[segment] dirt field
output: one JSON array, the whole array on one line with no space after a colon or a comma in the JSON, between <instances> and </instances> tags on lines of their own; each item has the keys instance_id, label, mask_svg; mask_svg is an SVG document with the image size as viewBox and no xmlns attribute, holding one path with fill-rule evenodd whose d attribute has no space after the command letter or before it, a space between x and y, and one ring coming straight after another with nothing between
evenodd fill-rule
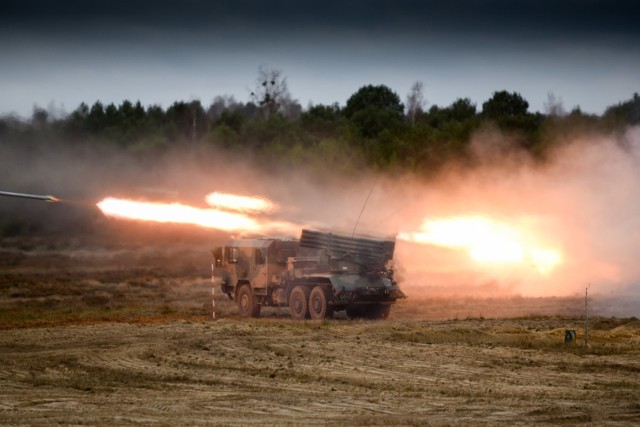
<instances>
[{"instance_id":1,"label":"dirt field","mask_svg":"<svg viewBox=\"0 0 640 427\"><path fill-rule=\"evenodd\" d=\"M584 349L580 298L484 300L469 299L433 300L411 298L396 305L389 321L349 321L344 318L323 322L292 322L285 309L264 310L262 320L238 320L234 305L217 292L217 321L211 318L208 242L181 241L172 240L170 253L164 244L137 246L127 242L117 245L67 239L3 239L0 254L0 425L91 424L95 425L152 424L297 424L400 425L573 423L627 425L640 423L640 321L635 318L592 318L589 348ZM564 347L564 329L578 331L578 344Z\"/></svg>"}]
</instances>

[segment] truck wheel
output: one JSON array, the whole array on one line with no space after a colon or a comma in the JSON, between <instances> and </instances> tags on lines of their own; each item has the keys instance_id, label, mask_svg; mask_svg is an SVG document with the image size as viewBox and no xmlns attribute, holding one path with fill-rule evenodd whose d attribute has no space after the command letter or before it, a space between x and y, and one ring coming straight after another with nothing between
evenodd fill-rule
<instances>
[{"instance_id":1,"label":"truck wheel","mask_svg":"<svg viewBox=\"0 0 640 427\"><path fill-rule=\"evenodd\" d=\"M385 304L374 304L372 305L361 305L349 307L347 309L347 316L351 319L369 319L374 320L383 319L387 319L390 313L391 305Z\"/></svg>"},{"instance_id":2,"label":"truck wheel","mask_svg":"<svg viewBox=\"0 0 640 427\"><path fill-rule=\"evenodd\" d=\"M388 318L390 313L391 305L387 304L385 304L378 307L378 317L376 318L382 319L386 319Z\"/></svg>"},{"instance_id":3,"label":"truck wheel","mask_svg":"<svg viewBox=\"0 0 640 427\"><path fill-rule=\"evenodd\" d=\"M351 307L347 307L346 312L348 318L352 320L362 318L363 316L363 311L361 307L355 306L349 306Z\"/></svg>"},{"instance_id":4,"label":"truck wheel","mask_svg":"<svg viewBox=\"0 0 640 427\"><path fill-rule=\"evenodd\" d=\"M390 313L391 305L387 304L379 304L377 305L370 306L366 312L366 317L369 319L387 319Z\"/></svg>"},{"instance_id":5,"label":"truck wheel","mask_svg":"<svg viewBox=\"0 0 640 427\"><path fill-rule=\"evenodd\" d=\"M309 298L309 314L311 319L318 320L322 320L328 317L333 317L333 312L328 304L328 300L327 295L323 287L317 286L311 290Z\"/></svg>"},{"instance_id":6,"label":"truck wheel","mask_svg":"<svg viewBox=\"0 0 640 427\"><path fill-rule=\"evenodd\" d=\"M245 317L259 317L260 313L261 306L255 302L250 285L245 284L240 287L238 291L237 300L238 307L240 316Z\"/></svg>"},{"instance_id":7,"label":"truck wheel","mask_svg":"<svg viewBox=\"0 0 640 427\"><path fill-rule=\"evenodd\" d=\"M308 317L309 313L308 308L308 296L309 292L307 288L300 286L296 286L292 291L289 298L289 305L292 318L296 320L302 320Z\"/></svg>"}]
</instances>

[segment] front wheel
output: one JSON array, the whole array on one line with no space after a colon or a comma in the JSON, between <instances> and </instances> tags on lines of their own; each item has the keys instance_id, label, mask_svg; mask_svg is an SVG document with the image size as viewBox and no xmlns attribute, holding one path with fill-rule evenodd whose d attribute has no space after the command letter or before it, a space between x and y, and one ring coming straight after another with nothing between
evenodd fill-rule
<instances>
[{"instance_id":1,"label":"front wheel","mask_svg":"<svg viewBox=\"0 0 640 427\"><path fill-rule=\"evenodd\" d=\"M289 305L292 318L296 320L302 320L308 317L309 313L308 308L308 298L309 292L307 288L300 286L296 286L292 291L289 298Z\"/></svg>"},{"instance_id":2,"label":"front wheel","mask_svg":"<svg viewBox=\"0 0 640 427\"><path fill-rule=\"evenodd\" d=\"M311 290L309 298L309 314L311 319L316 320L323 320L328 317L332 317L333 313L332 309L329 307L328 302L327 294L324 288L320 286L316 286Z\"/></svg>"},{"instance_id":3,"label":"front wheel","mask_svg":"<svg viewBox=\"0 0 640 427\"><path fill-rule=\"evenodd\" d=\"M243 284L238 291L237 300L238 307L240 316L245 317L259 317L260 313L261 306L257 304L253 296L251 288L249 284Z\"/></svg>"}]
</instances>

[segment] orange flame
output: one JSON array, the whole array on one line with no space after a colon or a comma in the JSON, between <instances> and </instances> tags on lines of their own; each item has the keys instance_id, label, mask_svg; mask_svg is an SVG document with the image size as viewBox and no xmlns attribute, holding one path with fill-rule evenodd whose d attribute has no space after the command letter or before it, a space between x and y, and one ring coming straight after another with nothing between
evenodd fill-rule
<instances>
[{"instance_id":1,"label":"orange flame","mask_svg":"<svg viewBox=\"0 0 640 427\"><path fill-rule=\"evenodd\" d=\"M419 232L409 233L400 233L398 238L407 241L450 248L467 250L472 259L480 263L505 264L521 264L528 262L543 274L552 270L562 262L562 253L558 250L539 246L533 236L524 228L511 225L482 216L457 216L437 219L426 219L423 223Z\"/></svg>"},{"instance_id":2,"label":"orange flame","mask_svg":"<svg viewBox=\"0 0 640 427\"><path fill-rule=\"evenodd\" d=\"M136 201L112 198L107 198L97 204L104 214L115 217L167 223L195 224L204 227L231 231L240 230L255 230L259 227L255 220L241 214L237 214L211 209L205 209L193 207L177 203L168 204Z\"/></svg>"},{"instance_id":3,"label":"orange flame","mask_svg":"<svg viewBox=\"0 0 640 427\"><path fill-rule=\"evenodd\" d=\"M211 208L201 208L175 203L165 203L145 202L113 198L109 197L96 204L105 215L120 218L167 223L190 224L208 228L230 231L238 231L258 233L267 232L290 232L295 229L296 225L287 222L275 221L260 221L256 218L250 217L242 213L223 211Z\"/></svg>"},{"instance_id":4,"label":"orange flame","mask_svg":"<svg viewBox=\"0 0 640 427\"><path fill-rule=\"evenodd\" d=\"M244 196L232 194L214 192L207 195L205 199L208 205L212 207L237 211L242 212L269 212L275 210L275 205L268 199L257 197Z\"/></svg>"}]
</instances>

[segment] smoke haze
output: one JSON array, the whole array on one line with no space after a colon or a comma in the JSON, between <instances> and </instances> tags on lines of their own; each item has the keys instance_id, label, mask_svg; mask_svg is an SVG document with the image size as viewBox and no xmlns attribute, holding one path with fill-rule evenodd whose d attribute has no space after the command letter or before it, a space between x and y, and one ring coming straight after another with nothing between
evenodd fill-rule
<instances>
[{"instance_id":1,"label":"smoke haze","mask_svg":"<svg viewBox=\"0 0 640 427\"><path fill-rule=\"evenodd\" d=\"M178 202L205 207L205 194L215 191L266 198L277 204L278 210L268 214L275 220L286 220L305 226L351 233L370 194L357 229L357 233L384 236L418 232L425 219L467 215L483 215L529 231L540 244L558 249L563 255L563 262L551 271L541 272L529 263L509 264L482 264L472 259L466 251L398 240L395 257L398 280L409 296L573 296L583 294L586 286L591 283L591 292L613 300L640 296L640 264L635 259L640 250L640 201L635 195L640 176L640 128L634 127L621 134L607 136L577 135L562 142L545 163L533 161L517 149L510 138L494 130L484 129L472 137L474 167L451 165L429 180L408 176L379 176L366 169L348 176L282 167L274 168L256 167L258 159L250 161L218 153L204 155L197 150L176 152L150 159L134 158L110 152L79 149L0 147L0 179L2 190L51 194L60 198L84 201L84 204L53 204L4 199L0 201L0 223L7 231L14 220L27 221L30 226L16 232L93 233L106 223L131 227L132 221L104 219L94 204L107 195L147 201ZM224 233L184 226L190 234L197 230L214 244L231 236Z\"/></svg>"}]
</instances>

